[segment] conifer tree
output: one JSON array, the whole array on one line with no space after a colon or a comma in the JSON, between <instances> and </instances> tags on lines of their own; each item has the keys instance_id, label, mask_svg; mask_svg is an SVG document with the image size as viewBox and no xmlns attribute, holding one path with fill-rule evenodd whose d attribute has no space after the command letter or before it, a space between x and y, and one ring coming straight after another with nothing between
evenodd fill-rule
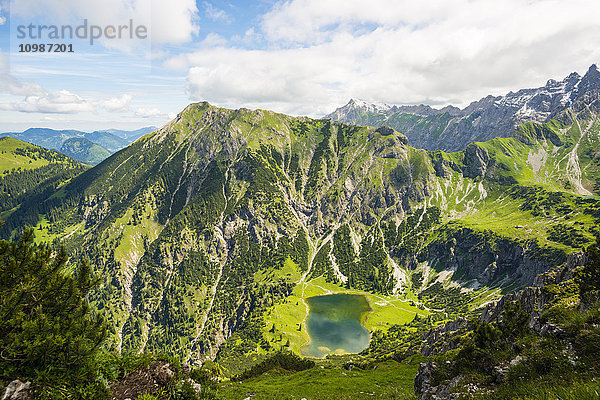
<instances>
[{"instance_id":1,"label":"conifer tree","mask_svg":"<svg viewBox=\"0 0 600 400\"><path fill-rule=\"evenodd\" d=\"M90 309L86 297L97 282L91 278L89 263L81 262L72 274L66 272L68 257L64 249L55 252L47 245L34 245L33 229L27 228L17 242L0 241L0 381L9 381L16 378L33 380L36 385L50 385L59 382L75 385L88 381L95 376L94 358L107 334L107 325L103 318Z\"/></svg>"}]
</instances>

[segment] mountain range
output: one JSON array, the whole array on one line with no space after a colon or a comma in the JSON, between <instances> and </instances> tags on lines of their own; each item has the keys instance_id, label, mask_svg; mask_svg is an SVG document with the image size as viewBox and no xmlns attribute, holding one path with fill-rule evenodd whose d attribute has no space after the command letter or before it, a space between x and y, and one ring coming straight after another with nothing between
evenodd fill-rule
<instances>
[{"instance_id":1,"label":"mountain range","mask_svg":"<svg viewBox=\"0 0 600 400\"><path fill-rule=\"evenodd\" d=\"M406 135L413 147L431 150L458 151L475 141L485 141L498 137L509 137L519 125L529 122L543 123L554 119L575 102L600 89L600 72L594 63L583 76L575 72L570 74L561 81L549 79L544 87L523 89L500 96L488 96L472 103L462 109L452 106L436 109L426 105L401 105L373 104L353 98L346 104L325 117L344 122L361 125L379 126L387 125Z\"/></svg>"},{"instance_id":2,"label":"mountain range","mask_svg":"<svg viewBox=\"0 0 600 400\"><path fill-rule=\"evenodd\" d=\"M109 155L125 147L138 138L156 129L156 127L146 127L131 131L117 130L113 129L89 132L85 132L76 130L56 130L48 128L31 128L21 132L10 132L0 133L0 137L8 136L50 149L59 151L81 162L95 165L104 159ZM69 139L79 139L75 141L72 140L64 146Z\"/></svg>"}]
</instances>

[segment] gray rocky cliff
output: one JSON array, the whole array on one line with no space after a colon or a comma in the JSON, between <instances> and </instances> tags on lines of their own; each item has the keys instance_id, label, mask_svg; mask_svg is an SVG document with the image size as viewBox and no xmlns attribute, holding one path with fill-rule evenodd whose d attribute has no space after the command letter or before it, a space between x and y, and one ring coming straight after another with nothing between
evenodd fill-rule
<instances>
[{"instance_id":1,"label":"gray rocky cliff","mask_svg":"<svg viewBox=\"0 0 600 400\"><path fill-rule=\"evenodd\" d=\"M455 271L454 277L459 280L466 281L476 280L478 285L493 285L505 280L517 281L521 287L532 285L539 274L545 272L554 265L566 262L566 257L563 253L556 251L552 252L548 249L540 253L540 247L535 243L529 243L479 232L464 227L451 230L446 238L431 243L419 257L419 261L426 261L435 262L445 269Z\"/></svg>"},{"instance_id":2,"label":"gray rocky cliff","mask_svg":"<svg viewBox=\"0 0 600 400\"><path fill-rule=\"evenodd\" d=\"M425 333L422 338L422 342L419 351L422 355L427 356L443 353L450 350L456 349L460 343L460 336L471 330L472 326L469 320L462 318L458 318L434 328Z\"/></svg>"}]
</instances>

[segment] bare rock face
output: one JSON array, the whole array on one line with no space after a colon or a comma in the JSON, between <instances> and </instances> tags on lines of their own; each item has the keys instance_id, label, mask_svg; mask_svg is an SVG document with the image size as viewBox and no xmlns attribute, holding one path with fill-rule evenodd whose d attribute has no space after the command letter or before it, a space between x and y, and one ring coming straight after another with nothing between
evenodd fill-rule
<instances>
[{"instance_id":1,"label":"bare rock face","mask_svg":"<svg viewBox=\"0 0 600 400\"><path fill-rule=\"evenodd\" d=\"M422 395L422 394L430 391L432 386L432 380L433 370L435 367L435 363L428 361L420 364L417 374L414 381L414 387L416 395Z\"/></svg>"},{"instance_id":2,"label":"bare rock face","mask_svg":"<svg viewBox=\"0 0 600 400\"><path fill-rule=\"evenodd\" d=\"M519 301L523 310L529 315L529 326L535 331L544 335L550 335L558 337L562 336L563 332L557 327L540 319L540 317L546 305L551 301L553 296L547 292L543 290L543 286L552 284L559 285L572 278L574 272L577 267L584 265L585 261L585 257L582 252L570 254L564 264L553 268L544 273L539 275L534 279L533 286L525 288L517 292L503 296L500 300L485 307L480 317L481 321L490 322L499 321L506 306L507 302Z\"/></svg>"},{"instance_id":3,"label":"bare rock face","mask_svg":"<svg viewBox=\"0 0 600 400\"><path fill-rule=\"evenodd\" d=\"M445 400L458 398L458 394L452 393L452 389L460 382L461 377L457 377L445 385L440 385L434 386L433 377L434 371L436 367L435 363L429 361L420 364L414 383L415 394L418 394L418 400Z\"/></svg>"},{"instance_id":4,"label":"bare rock face","mask_svg":"<svg viewBox=\"0 0 600 400\"><path fill-rule=\"evenodd\" d=\"M465 156L464 161L465 167L463 170L463 176L471 178L484 177L486 173L490 159L488 152L483 148L475 144L470 144L465 150Z\"/></svg>"},{"instance_id":5,"label":"bare rock face","mask_svg":"<svg viewBox=\"0 0 600 400\"><path fill-rule=\"evenodd\" d=\"M448 269L453 269L464 275L465 279L475 279L482 285L488 285L494 281L507 275L523 286L532 285L538 274L548 270L552 265L561 264L566 261L564 254L556 254L555 258L547 259L541 258L536 254L537 246L527 246L512 239L499 237L492 241L486 240L478 233L468 228L462 228L452 233L453 240L435 242L430 245L420 261L437 259Z\"/></svg>"},{"instance_id":6,"label":"bare rock face","mask_svg":"<svg viewBox=\"0 0 600 400\"><path fill-rule=\"evenodd\" d=\"M2 400L32 400L33 396L30 390L31 382L24 383L17 379L13 381L7 386L2 398Z\"/></svg>"},{"instance_id":7,"label":"bare rock face","mask_svg":"<svg viewBox=\"0 0 600 400\"><path fill-rule=\"evenodd\" d=\"M471 323L466 319L460 318L436 327L430 330L423 335L421 346L419 352L425 356L442 353L457 348L460 343L460 336L472 328Z\"/></svg>"}]
</instances>

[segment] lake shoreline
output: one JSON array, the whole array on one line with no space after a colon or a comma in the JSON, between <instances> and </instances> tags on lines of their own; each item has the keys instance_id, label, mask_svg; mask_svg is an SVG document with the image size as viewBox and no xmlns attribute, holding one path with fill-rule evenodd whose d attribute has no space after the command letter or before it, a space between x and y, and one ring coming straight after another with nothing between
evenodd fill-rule
<instances>
[{"instance_id":1,"label":"lake shoreline","mask_svg":"<svg viewBox=\"0 0 600 400\"><path fill-rule=\"evenodd\" d=\"M300 349L300 354L305 357L317 359L324 359L327 355L356 354L370 346L371 332L365 325L367 318L374 310L367 295L355 293L329 293L325 294L301 298L305 305L307 311L302 323L309 340ZM312 312L314 320L312 328L313 332L309 332L309 318ZM312 343L314 348L310 348Z\"/></svg>"}]
</instances>

